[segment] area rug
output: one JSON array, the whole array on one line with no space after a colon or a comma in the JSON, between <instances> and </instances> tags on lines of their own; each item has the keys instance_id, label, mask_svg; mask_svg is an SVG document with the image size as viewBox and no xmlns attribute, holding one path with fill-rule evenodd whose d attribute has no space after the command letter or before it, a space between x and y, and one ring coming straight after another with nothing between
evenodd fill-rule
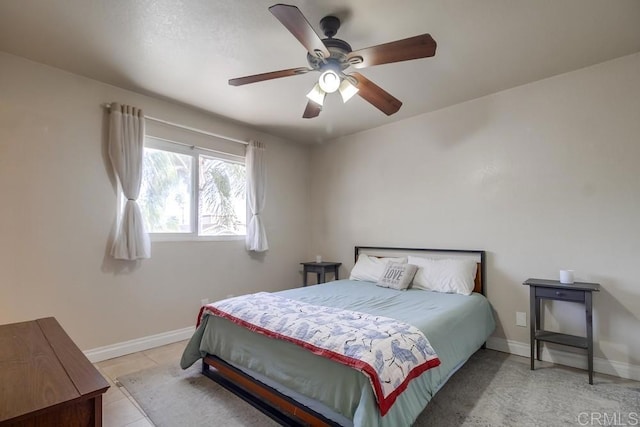
<instances>
[{"instance_id":1,"label":"area rug","mask_svg":"<svg viewBox=\"0 0 640 427\"><path fill-rule=\"evenodd\" d=\"M528 360L489 350L480 350L461 368L435 396L414 424L418 427L437 426L545 426L640 425L640 383L597 374L594 378L594 385L589 385L585 371L545 364L530 372ZM190 426L276 426L275 422L200 373L198 363L188 370L182 371L176 364L157 367L124 376L118 379L158 427Z\"/></svg>"}]
</instances>

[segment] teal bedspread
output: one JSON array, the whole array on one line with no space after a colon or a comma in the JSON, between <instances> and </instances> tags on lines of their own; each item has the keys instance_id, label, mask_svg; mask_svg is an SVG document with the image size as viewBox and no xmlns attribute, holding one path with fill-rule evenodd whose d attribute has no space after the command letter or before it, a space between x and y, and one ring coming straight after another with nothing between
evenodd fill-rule
<instances>
[{"instance_id":1,"label":"teal bedspread","mask_svg":"<svg viewBox=\"0 0 640 427\"><path fill-rule=\"evenodd\" d=\"M281 296L313 304L347 309L394 318L416 326L425 334L441 361L441 365L431 369L413 380L384 417L380 417L371 385L362 373L330 360L316 355L294 344L273 339L247 330L225 319L209 316L200 326L188 344L182 357L181 366L187 368L206 354L216 355L226 361L270 379L270 385L279 384L276 388L285 394L295 393L294 398L300 399L300 395L317 402L312 408L340 423L357 426L382 427L410 426L450 375L457 369L484 343L496 326L486 297L475 293L470 296L440 293L414 289L402 291L379 287L370 282L341 280L324 284L278 292Z\"/></svg>"}]
</instances>

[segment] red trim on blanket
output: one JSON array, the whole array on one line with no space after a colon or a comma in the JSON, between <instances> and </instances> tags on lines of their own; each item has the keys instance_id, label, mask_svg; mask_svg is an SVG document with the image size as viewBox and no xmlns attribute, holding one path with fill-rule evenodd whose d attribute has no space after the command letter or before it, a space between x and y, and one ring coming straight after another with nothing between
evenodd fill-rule
<instances>
[{"instance_id":1,"label":"red trim on blanket","mask_svg":"<svg viewBox=\"0 0 640 427\"><path fill-rule=\"evenodd\" d=\"M202 316L204 311L206 307L206 305L204 305L200 308L196 324L196 328L198 328L200 325L202 320Z\"/></svg>"},{"instance_id":2,"label":"red trim on blanket","mask_svg":"<svg viewBox=\"0 0 640 427\"><path fill-rule=\"evenodd\" d=\"M323 349L307 342L266 329L243 320L223 311L212 305L206 305L201 307L196 326L198 327L202 320L205 309L212 314L229 320L252 331L262 334L266 336L279 339L293 343L310 351L315 354L331 359L358 370L366 374L369 378L374 390L381 416L385 416L400 394L407 388L410 381L429 369L439 366L441 363L438 357L437 357L417 366L409 372L404 381L390 393L385 399L378 375L374 368L365 362L329 350Z\"/></svg>"}]
</instances>

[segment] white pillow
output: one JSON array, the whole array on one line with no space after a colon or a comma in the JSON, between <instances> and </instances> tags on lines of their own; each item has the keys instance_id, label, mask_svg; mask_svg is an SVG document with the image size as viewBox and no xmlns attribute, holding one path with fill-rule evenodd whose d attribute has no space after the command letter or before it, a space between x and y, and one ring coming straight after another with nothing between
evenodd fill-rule
<instances>
[{"instance_id":1,"label":"white pillow","mask_svg":"<svg viewBox=\"0 0 640 427\"><path fill-rule=\"evenodd\" d=\"M406 263L408 258L381 258L365 255L367 254L360 254L355 265L351 271L350 280L357 280L374 282L378 282L379 278L381 277L387 262L395 262Z\"/></svg>"},{"instance_id":2,"label":"white pillow","mask_svg":"<svg viewBox=\"0 0 640 427\"><path fill-rule=\"evenodd\" d=\"M383 272L377 283L378 286L400 290L404 290L408 288L418 268L416 265L394 262L387 262Z\"/></svg>"},{"instance_id":3,"label":"white pillow","mask_svg":"<svg viewBox=\"0 0 640 427\"><path fill-rule=\"evenodd\" d=\"M407 262L418 266L418 270L415 275L412 284L412 288L422 289L446 293L456 293L465 295L469 295L473 292L477 267L477 263L472 260L456 259L433 259L409 256Z\"/></svg>"}]
</instances>

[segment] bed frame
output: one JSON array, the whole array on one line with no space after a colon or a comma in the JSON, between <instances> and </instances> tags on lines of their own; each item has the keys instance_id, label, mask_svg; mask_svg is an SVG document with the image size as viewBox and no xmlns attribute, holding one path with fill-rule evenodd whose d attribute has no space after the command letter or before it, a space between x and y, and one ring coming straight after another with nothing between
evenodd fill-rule
<instances>
[{"instance_id":1,"label":"bed frame","mask_svg":"<svg viewBox=\"0 0 640 427\"><path fill-rule=\"evenodd\" d=\"M202 361L202 373L256 408L283 426L339 426L339 424L261 382L214 355L206 355ZM372 256L399 256L409 254L419 256L431 255L435 257L479 258L474 291L486 295L486 272L485 251L477 250L436 249L399 248L389 247L355 246L355 261L362 252Z\"/></svg>"}]
</instances>

